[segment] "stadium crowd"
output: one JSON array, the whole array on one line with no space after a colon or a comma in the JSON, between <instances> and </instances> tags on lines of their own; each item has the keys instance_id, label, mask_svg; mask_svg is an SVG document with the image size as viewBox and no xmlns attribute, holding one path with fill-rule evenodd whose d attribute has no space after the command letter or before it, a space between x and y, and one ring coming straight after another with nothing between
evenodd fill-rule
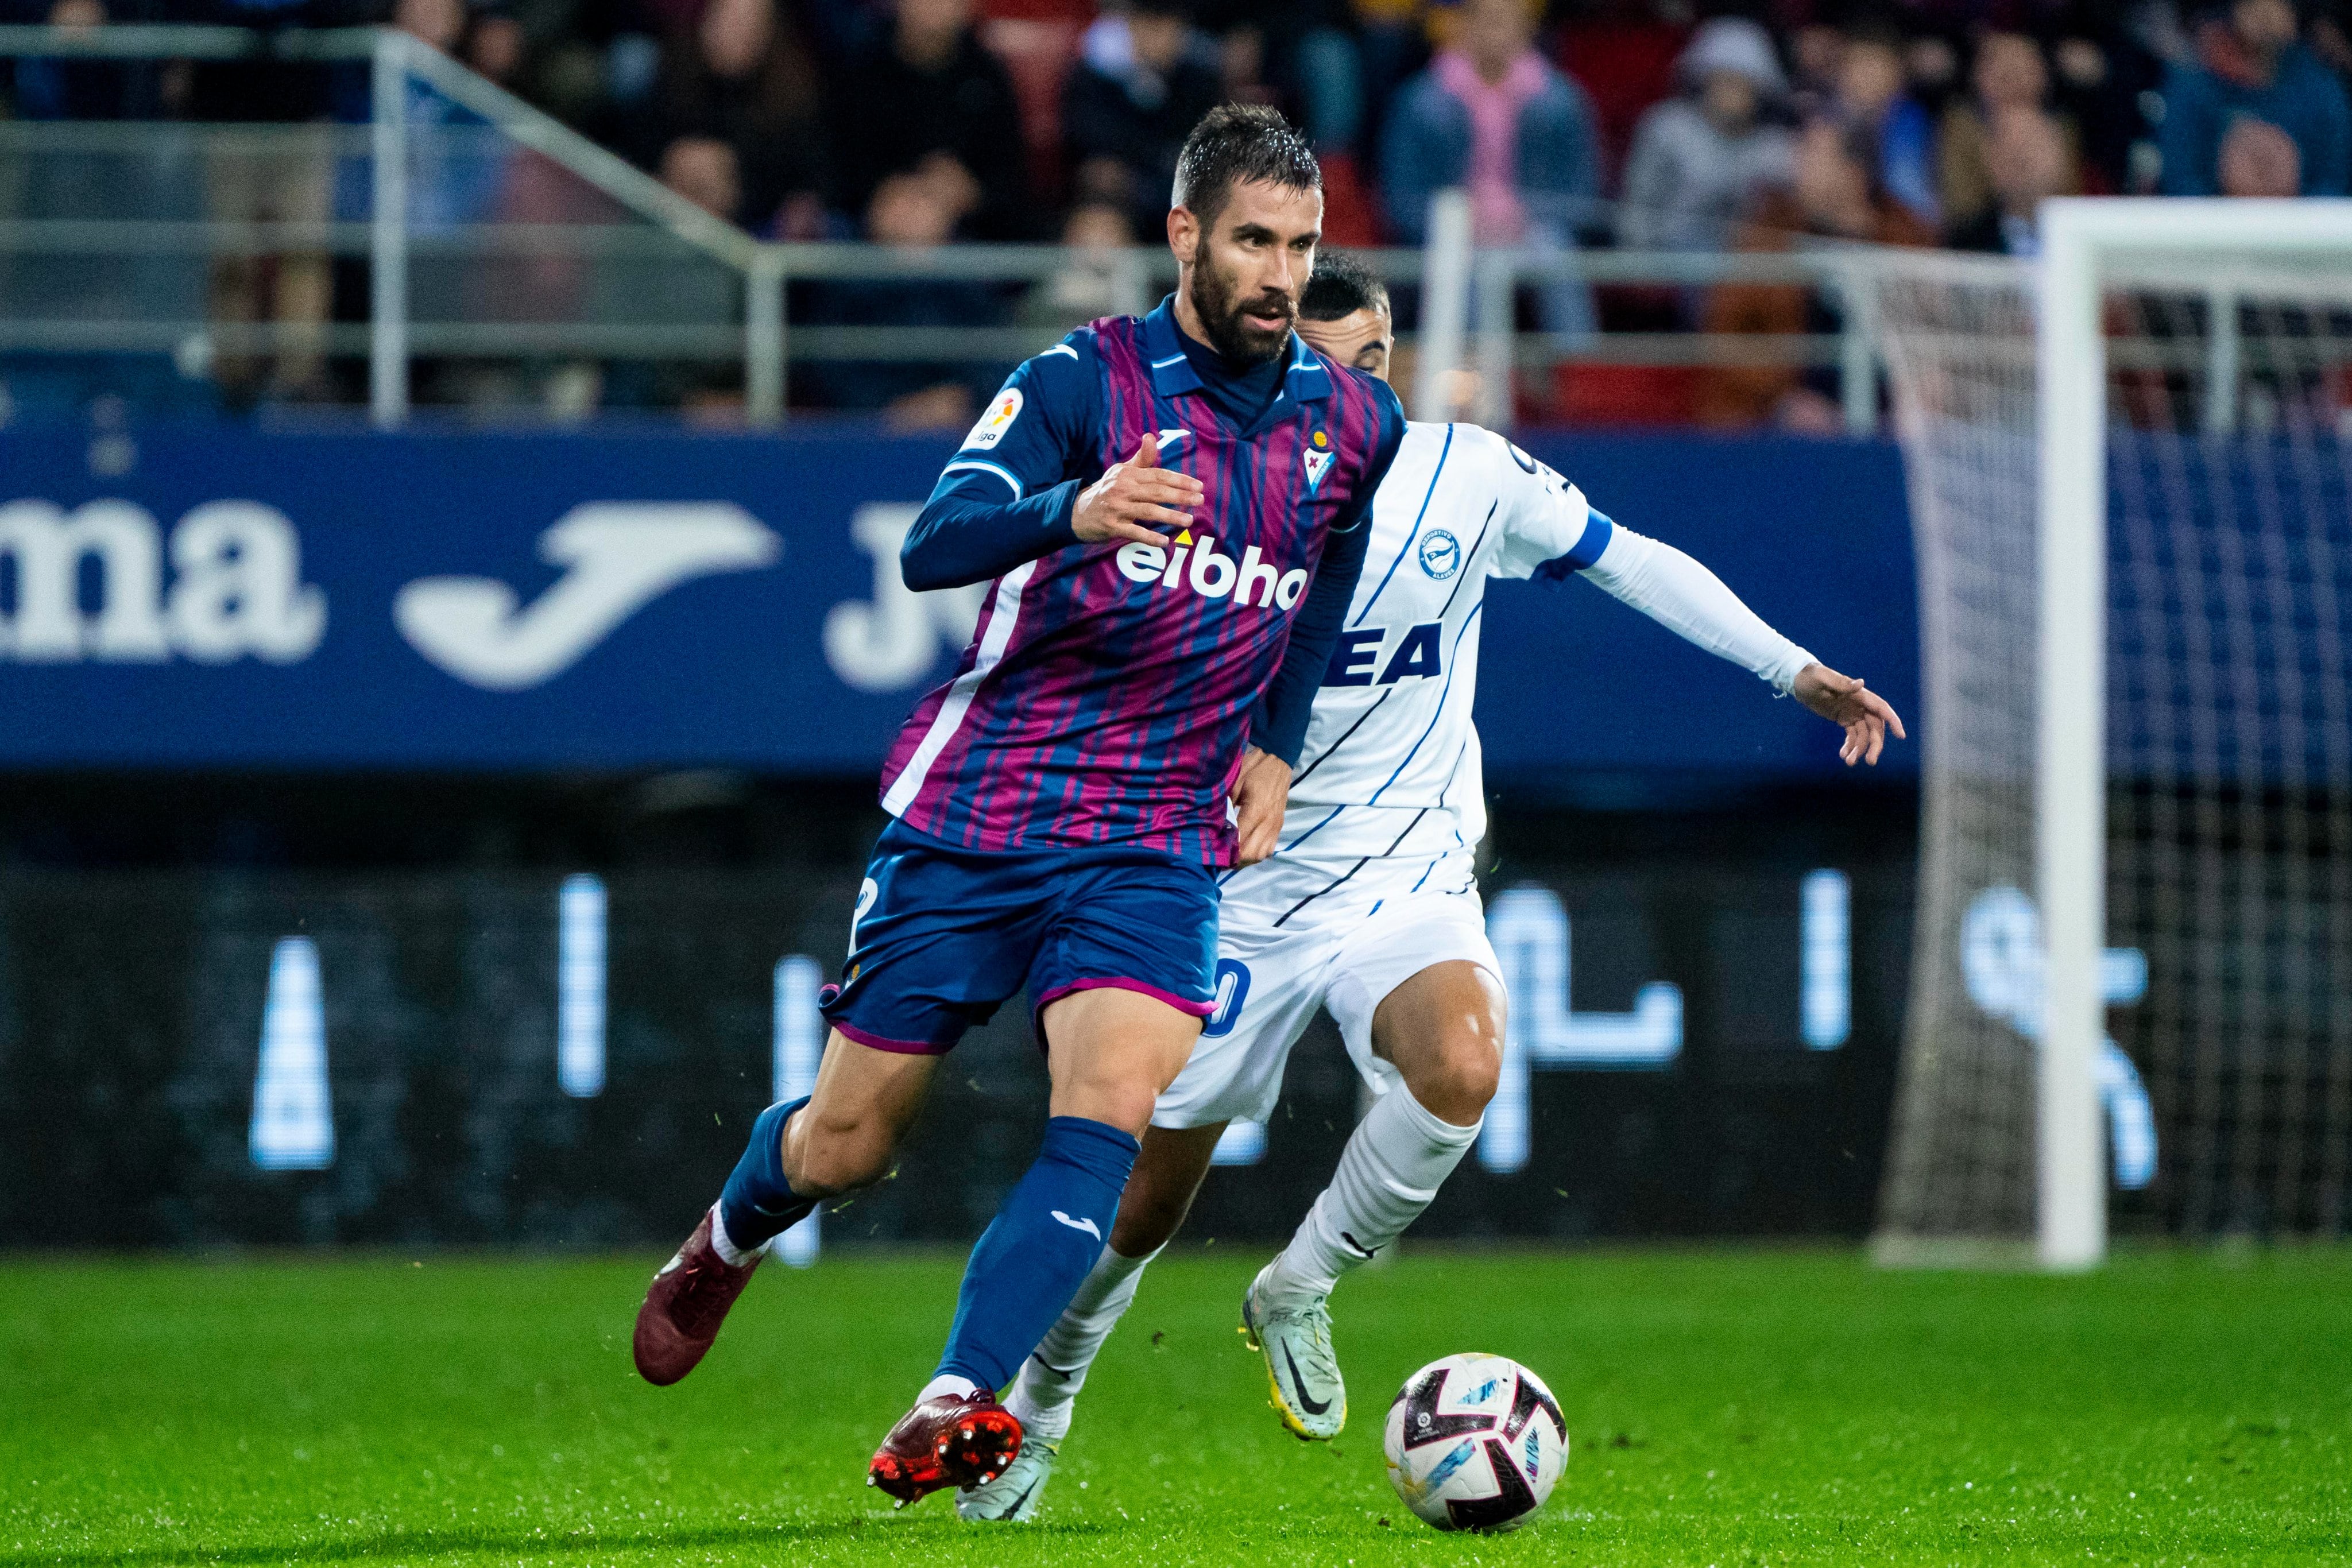
<instances>
[{"instance_id":1,"label":"stadium crowd","mask_svg":"<svg viewBox=\"0 0 2352 1568\"><path fill-rule=\"evenodd\" d=\"M1224 99L1276 103L1307 131L1324 164L1331 244L1420 244L1433 190L1465 186L1481 243L1680 250L1783 249L1807 235L2030 255L2037 202L2049 194L2344 195L2352 181L2352 4L2343 0L0 0L8 20L74 24L189 19L277 28L390 20L620 153L703 208L768 237L931 246L963 241L1057 241L1082 256L1157 235L1177 145L1205 109ZM331 73L256 64L142 68L18 61L7 105L20 118L358 119ZM1819 331L1827 304L1790 287L1727 285L1709 290L1538 290L1523 313L1557 332L1603 327ZM988 286L840 286L795 293L794 317L844 324L976 325L1107 309L1103 273L1079 267L1025 303ZM994 375L903 364L835 366L796 382L795 397L836 408L887 408L912 423L960 423ZM1756 371L1678 382L1670 413L1723 424L1817 423L1827 412L1789 372Z\"/></svg>"}]
</instances>

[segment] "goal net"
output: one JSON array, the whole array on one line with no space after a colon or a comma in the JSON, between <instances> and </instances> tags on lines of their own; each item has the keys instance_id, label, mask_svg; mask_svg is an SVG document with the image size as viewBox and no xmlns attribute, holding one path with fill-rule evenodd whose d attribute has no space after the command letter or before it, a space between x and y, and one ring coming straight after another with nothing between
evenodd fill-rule
<instances>
[{"instance_id":1,"label":"goal net","mask_svg":"<svg viewBox=\"0 0 2352 1568\"><path fill-rule=\"evenodd\" d=\"M2108 1225L2197 1236L2343 1232L2352 1124L2352 218L2342 203L2053 203L2039 265L1937 256L1893 264L1877 292L1918 549L1926 713L1921 869L1910 1007L1878 1226L1882 1260L2095 1261Z\"/></svg>"}]
</instances>

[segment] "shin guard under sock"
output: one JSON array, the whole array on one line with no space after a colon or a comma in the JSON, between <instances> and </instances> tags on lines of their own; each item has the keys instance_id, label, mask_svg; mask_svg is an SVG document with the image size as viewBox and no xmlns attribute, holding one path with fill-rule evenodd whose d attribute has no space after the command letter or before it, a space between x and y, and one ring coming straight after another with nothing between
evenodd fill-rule
<instances>
[{"instance_id":1,"label":"shin guard under sock","mask_svg":"<svg viewBox=\"0 0 2352 1568\"><path fill-rule=\"evenodd\" d=\"M1083 1117L1053 1116L1036 1160L1008 1197L971 1254L939 1374L962 1375L986 1390L1003 1389L1062 1312L1102 1251L1139 1146L1136 1139L1118 1128Z\"/></svg>"},{"instance_id":2,"label":"shin guard under sock","mask_svg":"<svg viewBox=\"0 0 2352 1568\"><path fill-rule=\"evenodd\" d=\"M1442 1120L1415 1102L1409 1089L1400 1085L1381 1097L1350 1136L1329 1185L1320 1195L1265 1280L1268 1305L1319 1300L1330 1291L1341 1273L1365 1261L1391 1244L1426 1208L1478 1135L1480 1125L1458 1126Z\"/></svg>"}]
</instances>

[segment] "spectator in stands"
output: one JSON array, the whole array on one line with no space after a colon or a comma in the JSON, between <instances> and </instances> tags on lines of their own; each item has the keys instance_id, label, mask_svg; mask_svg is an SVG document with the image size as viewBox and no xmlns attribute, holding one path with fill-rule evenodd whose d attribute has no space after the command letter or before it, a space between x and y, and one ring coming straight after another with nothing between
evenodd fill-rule
<instances>
[{"instance_id":1,"label":"spectator in stands","mask_svg":"<svg viewBox=\"0 0 2352 1568\"><path fill-rule=\"evenodd\" d=\"M1948 244L1954 248L2028 257L2039 255L2038 209L2043 200L2078 191L2072 152L2063 126L2037 105L2011 102L1994 110L1980 151L1991 200L1974 217L1948 230Z\"/></svg>"},{"instance_id":2,"label":"spectator in stands","mask_svg":"<svg viewBox=\"0 0 2352 1568\"><path fill-rule=\"evenodd\" d=\"M1195 20L1219 42L1230 88L1237 100L1283 103L1324 159L1350 159L1366 123L1366 87L1353 16L1347 0L1200 0Z\"/></svg>"},{"instance_id":3,"label":"spectator in stands","mask_svg":"<svg viewBox=\"0 0 2352 1568\"><path fill-rule=\"evenodd\" d=\"M1103 316L1140 311L1146 305L1143 275L1127 270L1120 254L1137 242L1124 206L1084 202L1070 211L1061 234L1065 258L1062 269L1033 289L1022 306L1020 316L1024 325L1049 328L1061 334Z\"/></svg>"},{"instance_id":4,"label":"spectator in stands","mask_svg":"<svg viewBox=\"0 0 2352 1568\"><path fill-rule=\"evenodd\" d=\"M2291 198L2301 193L2301 157L2294 139L2278 127L2250 117L2236 120L2223 139L2218 160L2220 194L2231 197L2261 198Z\"/></svg>"},{"instance_id":5,"label":"spectator in stands","mask_svg":"<svg viewBox=\"0 0 2352 1568\"><path fill-rule=\"evenodd\" d=\"M1790 100L1801 120L1808 120L1829 113L1837 95L1839 66L1845 49L1845 35L1827 20L1811 20L1796 27L1788 39L1788 57L1791 67Z\"/></svg>"},{"instance_id":6,"label":"spectator in stands","mask_svg":"<svg viewBox=\"0 0 2352 1568\"><path fill-rule=\"evenodd\" d=\"M1536 256L1576 248L1578 225L1591 221L1599 186L1599 145L1593 112L1585 94L1532 47L1534 18L1527 0L1463 0L1454 42L1396 97L1384 134L1383 182L1390 224L1409 244L1425 241L1431 198L1440 188L1466 187L1475 240L1481 246L1523 246ZM1544 327L1555 335L1582 335L1595 326L1591 291L1578 285L1553 284L1539 290Z\"/></svg>"},{"instance_id":7,"label":"spectator in stands","mask_svg":"<svg viewBox=\"0 0 2352 1568\"><path fill-rule=\"evenodd\" d=\"M876 194L891 175L922 170L928 188L951 193L954 222L973 237L1003 240L1030 237L1034 231L1017 102L1007 71L981 44L971 25L971 0L898 0L891 29L849 62L835 103L838 202L847 210L872 214Z\"/></svg>"},{"instance_id":8,"label":"spectator in stands","mask_svg":"<svg viewBox=\"0 0 2352 1568\"><path fill-rule=\"evenodd\" d=\"M2345 410L2340 366L2324 346L2340 332L2341 314L2318 302L2240 300L2233 307L2242 333L2273 341L2274 350L2247 366L2239 392L2247 423L2255 428L2296 427L2340 431ZM2240 198L2294 198L2302 189L2301 155L2293 138L2279 127L2251 118L2240 118L2224 137L2218 162L2221 195ZM2277 352L2291 343L2297 351Z\"/></svg>"},{"instance_id":9,"label":"spectator in stands","mask_svg":"<svg viewBox=\"0 0 2352 1568\"><path fill-rule=\"evenodd\" d=\"M2142 107L2156 98L2165 67L2134 31L2089 4L2081 4L2079 16L2061 31L2048 56L2053 70L2055 97L2063 120L2070 121L2077 134L2084 188L2087 193L2153 193L2160 161Z\"/></svg>"},{"instance_id":10,"label":"spectator in stands","mask_svg":"<svg viewBox=\"0 0 2352 1568\"><path fill-rule=\"evenodd\" d=\"M214 378L232 403L261 398L309 399L326 395L325 332L332 304L332 267L324 250L288 250L275 255L218 256L211 265L209 318L231 329L271 323L282 335L273 354L232 341L214 360ZM297 133L268 141L236 139L206 145L205 176L206 215L217 224L320 224L330 216L333 182L331 145L323 131L315 141ZM270 60L197 63L190 71L185 116L200 121L289 125L323 120L330 112L330 74L314 64ZM240 26L279 28L331 23L329 0L200 0L189 19ZM415 31L425 18L395 15L395 24Z\"/></svg>"},{"instance_id":11,"label":"spectator in stands","mask_svg":"<svg viewBox=\"0 0 2352 1568\"><path fill-rule=\"evenodd\" d=\"M1377 20L1369 32L1360 28L1348 0L1199 0L1195 24L1213 38L1226 100L1283 108L1314 143L1323 174L1323 243L1335 246L1378 245L1381 239L1377 200L1367 182L1358 152L1367 126L1385 122L1373 115L1402 79L1427 58L1417 30ZM1402 0L1408 15L1421 0Z\"/></svg>"},{"instance_id":12,"label":"spectator in stands","mask_svg":"<svg viewBox=\"0 0 2352 1568\"><path fill-rule=\"evenodd\" d=\"M1744 251L1788 251L1801 235L1885 245L1930 246L1937 237L1874 177L1867 132L1818 120L1799 134L1793 183L1787 190L1769 192L1740 231L1738 247ZM1723 426L1774 425L1804 434L1833 434L1843 426L1834 371L1773 366L1723 366L1711 369L1702 382L1696 406L1700 423ZM1706 329L1717 333L1795 334L1836 332L1843 321L1832 300L1801 285L1728 283L1716 287L1707 312Z\"/></svg>"},{"instance_id":13,"label":"spectator in stands","mask_svg":"<svg viewBox=\"0 0 2352 1568\"><path fill-rule=\"evenodd\" d=\"M993 391L1010 367L968 360L946 359L937 362L827 361L809 375L826 405L843 410L878 411L896 427L912 429L961 429L969 423L979 401ZM876 280L828 282L811 288L812 324L843 327L962 328L999 325L1005 317L1000 300L987 285L976 282ZM884 177L868 203L864 236L876 244L920 252L936 248L951 240L966 192L934 165L929 172L903 172Z\"/></svg>"},{"instance_id":14,"label":"spectator in stands","mask_svg":"<svg viewBox=\"0 0 2352 1568\"><path fill-rule=\"evenodd\" d=\"M823 200L831 180L816 61L789 14L780 14L776 0L707 0L691 26L674 29L663 40L660 75L656 95L666 141L682 135L715 138L730 145L740 174L742 216L748 225L803 239L822 236Z\"/></svg>"},{"instance_id":15,"label":"spectator in stands","mask_svg":"<svg viewBox=\"0 0 2352 1568\"><path fill-rule=\"evenodd\" d=\"M523 73L528 53L528 37L520 20L496 4L478 5L459 51L464 62L473 70L492 82L513 90Z\"/></svg>"},{"instance_id":16,"label":"spectator in stands","mask_svg":"<svg viewBox=\"0 0 2352 1568\"><path fill-rule=\"evenodd\" d=\"M1463 0L1455 43L1398 94L1384 131L1383 187L1391 226L1409 244L1425 239L1430 197L1441 188L1464 185L1469 192L1476 236L1483 245L1514 245L1539 227L1565 233L1588 217L1599 184L1597 141L1592 113L1584 93L1532 48L1533 18L1526 0Z\"/></svg>"},{"instance_id":17,"label":"spectator in stands","mask_svg":"<svg viewBox=\"0 0 2352 1568\"><path fill-rule=\"evenodd\" d=\"M481 141L467 134L488 124L483 117L413 77L407 81L404 110L411 135L408 221L414 230L440 231L487 219L499 202L508 162L502 140ZM494 66L520 64L499 58L504 44L515 41L512 21L490 11L469 12L466 0L396 0L393 25L437 52ZM373 210L373 176L369 159L346 155L338 163L335 215L340 222L364 223ZM372 86L365 71L343 73L334 104L337 120L364 125L372 118ZM491 39L485 51L476 47L480 37Z\"/></svg>"},{"instance_id":18,"label":"spectator in stands","mask_svg":"<svg viewBox=\"0 0 2352 1568\"><path fill-rule=\"evenodd\" d=\"M713 215L732 224L739 220L742 193L740 162L734 148L728 141L710 136L679 136L664 148L657 175L666 187Z\"/></svg>"},{"instance_id":19,"label":"spectator in stands","mask_svg":"<svg viewBox=\"0 0 2352 1568\"><path fill-rule=\"evenodd\" d=\"M1830 116L1856 133L1874 163L1877 183L1922 224L1932 226L1937 222L1938 204L1935 189L1936 156L1934 127L1923 107L1906 93L1906 72L1901 37L1890 27L1873 21L1847 31L1838 58L1835 96L1828 110Z\"/></svg>"},{"instance_id":20,"label":"spectator in stands","mask_svg":"<svg viewBox=\"0 0 2352 1568\"><path fill-rule=\"evenodd\" d=\"M1960 54L1952 38L1940 31L1921 34L1908 39L1905 51L1906 93L1927 111L1931 123L1939 123L1947 108L1960 92Z\"/></svg>"},{"instance_id":21,"label":"spectator in stands","mask_svg":"<svg viewBox=\"0 0 2352 1568\"><path fill-rule=\"evenodd\" d=\"M0 73L14 72L14 114L36 120L141 119L155 117L161 106L163 74L159 61L77 61L50 57L28 57L0 62ZM116 19L102 0L15 0L0 6L0 23L47 25L69 31L97 29ZM143 19L135 2L125 9L130 19Z\"/></svg>"},{"instance_id":22,"label":"spectator in stands","mask_svg":"<svg viewBox=\"0 0 2352 1568\"><path fill-rule=\"evenodd\" d=\"M600 294L624 298L625 318L635 325L698 329L733 323L738 308L734 278L713 264L686 264L675 254L649 261L625 257L606 258L579 276L587 291L575 301L593 311ZM696 423L739 422L744 392L740 361L625 359L611 362L595 374L605 406L676 410ZM656 164L658 177L667 189L723 221L736 222L741 200L740 172L734 150L727 141L709 136L680 136L664 148ZM569 375L584 367L568 367L551 380L550 402L560 402L565 395L556 390Z\"/></svg>"},{"instance_id":23,"label":"spectator in stands","mask_svg":"<svg viewBox=\"0 0 2352 1568\"><path fill-rule=\"evenodd\" d=\"M1634 248L1715 250L1725 246L1730 224L1753 206L1766 189L1787 183L1793 169L1794 138L1789 130L1764 118L1784 98L1787 87L1767 32L1751 20L1724 17L1702 26L1676 63L1682 95L1651 108L1637 126L1626 168L1618 225L1620 244Z\"/></svg>"},{"instance_id":24,"label":"spectator in stands","mask_svg":"<svg viewBox=\"0 0 2352 1568\"><path fill-rule=\"evenodd\" d=\"M2243 117L2263 120L2280 129L2295 143L2299 157L2301 195L2342 196L2352 180L2352 111L2342 82L2298 37L2297 16L2290 0L2234 0L2224 12L2207 17L2195 32L2194 59L2172 66L2162 89L2166 110L2161 128L2163 194L2211 195L2221 192L2220 153L2231 125Z\"/></svg>"},{"instance_id":25,"label":"spectator in stands","mask_svg":"<svg viewBox=\"0 0 2352 1568\"><path fill-rule=\"evenodd\" d=\"M1066 82L1062 112L1063 130L1082 197L1126 210L1136 230L1158 233L1168 209L1177 154L1192 126L1224 97L1215 50L1191 26L1189 0L1137 0L1128 13L1099 17L1085 35L1082 57Z\"/></svg>"},{"instance_id":26,"label":"spectator in stands","mask_svg":"<svg viewBox=\"0 0 2352 1568\"><path fill-rule=\"evenodd\" d=\"M2043 111L2050 92L2049 68L2042 49L2032 38L2018 33L1990 31L1979 39L1971 72L1971 93L1949 105L1940 120L1938 148L1939 190L1947 233L1956 234L1991 223L1997 229L1999 200L1990 164L1990 144L1995 121L2010 110ZM2062 179L2068 189L2080 189L2079 161L2074 151L2071 128L2059 123L2066 166Z\"/></svg>"}]
</instances>

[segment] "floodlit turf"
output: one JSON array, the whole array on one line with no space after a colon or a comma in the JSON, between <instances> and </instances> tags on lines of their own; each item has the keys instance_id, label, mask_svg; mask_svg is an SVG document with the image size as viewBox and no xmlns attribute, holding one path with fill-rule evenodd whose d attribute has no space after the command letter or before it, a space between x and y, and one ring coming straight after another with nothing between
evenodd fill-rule
<instances>
[{"instance_id":1,"label":"floodlit turf","mask_svg":"<svg viewBox=\"0 0 2352 1568\"><path fill-rule=\"evenodd\" d=\"M2352 1250L2128 1255L2092 1279L1877 1273L1846 1252L1420 1253L1351 1278L1335 1304L1354 1414L1337 1444L1303 1446L1276 1428L1257 1362L1233 1333L1233 1308L1254 1260L1218 1249L1162 1262L1097 1370L1037 1526L962 1527L941 1497L898 1515L861 1485L864 1458L927 1373L951 1302L957 1259L833 1257L808 1273L765 1269L703 1369L676 1389L646 1388L629 1371L628 1325L652 1258L618 1261L372 1257L358 1260L0 1262L0 1563L182 1562L802 1563L1534 1563L2326 1561L2352 1552ZM1391 1495L1380 1467L1379 1420L1402 1375L1443 1352L1508 1353L1538 1368L1561 1397L1575 1446L1565 1479L1536 1526L1511 1537L1440 1537L1416 1522Z\"/></svg>"}]
</instances>

